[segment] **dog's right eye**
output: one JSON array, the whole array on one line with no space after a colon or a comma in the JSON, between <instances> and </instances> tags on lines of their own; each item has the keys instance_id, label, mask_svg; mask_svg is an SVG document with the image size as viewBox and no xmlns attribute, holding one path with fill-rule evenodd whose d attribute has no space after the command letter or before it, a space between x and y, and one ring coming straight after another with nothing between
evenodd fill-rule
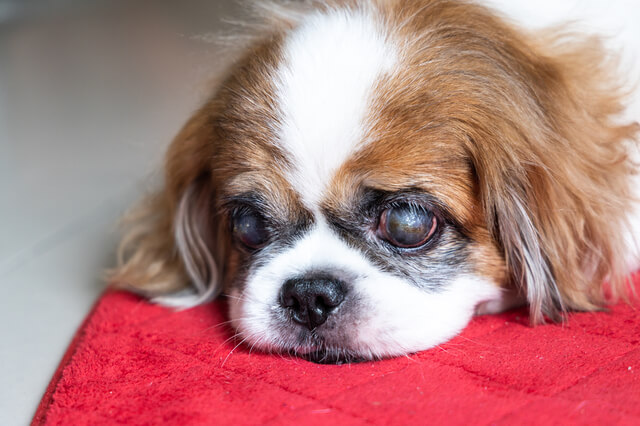
<instances>
[{"instance_id":1,"label":"dog's right eye","mask_svg":"<svg viewBox=\"0 0 640 426\"><path fill-rule=\"evenodd\" d=\"M233 227L232 231L235 238L250 249L258 249L264 246L267 242L269 236L263 219L259 214L251 211L242 211L233 215Z\"/></svg>"}]
</instances>

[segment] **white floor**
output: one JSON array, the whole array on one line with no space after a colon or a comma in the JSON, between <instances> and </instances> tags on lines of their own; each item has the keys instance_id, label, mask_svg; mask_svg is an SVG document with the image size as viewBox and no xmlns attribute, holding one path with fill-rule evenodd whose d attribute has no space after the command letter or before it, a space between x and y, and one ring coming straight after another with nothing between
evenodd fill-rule
<instances>
[{"instance_id":1,"label":"white floor","mask_svg":"<svg viewBox=\"0 0 640 426\"><path fill-rule=\"evenodd\" d=\"M0 1L0 384L0 425L28 423L71 337L102 289L101 271L112 264L117 235L114 226L120 214L153 182L153 173L160 163L164 148L189 114L207 94L207 80L226 64L219 48L206 42L209 33L221 31L220 17L241 17L241 9L224 0L197 0L151 3L119 1ZM612 36L611 46L625 48L626 65L640 59L640 3L635 0L559 0L551 1L504 0L491 2L532 27L565 19L585 19L580 27ZM637 65L630 74L640 79ZM632 109L640 120L637 101Z\"/></svg>"}]
</instances>

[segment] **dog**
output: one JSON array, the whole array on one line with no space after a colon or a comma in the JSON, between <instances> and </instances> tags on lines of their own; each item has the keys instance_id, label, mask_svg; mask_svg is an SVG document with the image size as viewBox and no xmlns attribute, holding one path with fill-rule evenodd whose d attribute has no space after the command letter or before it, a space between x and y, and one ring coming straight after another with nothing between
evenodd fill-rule
<instances>
[{"instance_id":1,"label":"dog","mask_svg":"<svg viewBox=\"0 0 640 426\"><path fill-rule=\"evenodd\" d=\"M461 0L331 0L326 2L270 3L262 8L266 23L203 106L188 121L167 150L164 187L134 210L110 281L171 306L189 307L226 295L232 325L245 343L261 350L291 353L315 362L342 363L405 355L440 345L460 332L475 314L493 314L528 303L532 324L563 320L566 312L601 310L609 301L631 293L626 277L640 263L634 235L640 235L635 153L638 124L617 119L624 108L624 93L615 66L597 38L575 35L558 30L528 34L481 5Z\"/></svg>"}]
</instances>

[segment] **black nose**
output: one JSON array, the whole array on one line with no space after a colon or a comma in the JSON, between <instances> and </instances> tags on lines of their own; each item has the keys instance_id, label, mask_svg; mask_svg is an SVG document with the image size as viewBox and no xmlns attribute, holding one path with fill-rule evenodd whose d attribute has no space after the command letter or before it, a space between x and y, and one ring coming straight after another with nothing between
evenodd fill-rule
<instances>
[{"instance_id":1,"label":"black nose","mask_svg":"<svg viewBox=\"0 0 640 426\"><path fill-rule=\"evenodd\" d=\"M290 311L293 319L300 324L305 325L311 330L323 324L331 313L336 308L343 302L346 292L345 284L338 280L323 278L299 278L286 281L281 290L280 295L280 301L281 305Z\"/></svg>"}]
</instances>

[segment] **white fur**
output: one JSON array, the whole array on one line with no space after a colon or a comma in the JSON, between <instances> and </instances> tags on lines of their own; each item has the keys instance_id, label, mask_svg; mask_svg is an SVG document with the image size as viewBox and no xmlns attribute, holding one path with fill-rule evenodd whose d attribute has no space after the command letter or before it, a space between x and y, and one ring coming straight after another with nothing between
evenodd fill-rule
<instances>
[{"instance_id":1,"label":"white fur","mask_svg":"<svg viewBox=\"0 0 640 426\"><path fill-rule=\"evenodd\" d=\"M282 337L278 335L278 327L273 327L269 320L270 311L278 308L278 296L283 283L288 279L298 277L311 270L322 270L336 274L349 271L357 277L364 273L361 268L368 264L360 253L347 248L345 244L332 234L327 225L320 221L319 225L291 248L277 255L265 265L252 271L247 278L244 291L241 296L235 289L230 301L230 315L235 327L248 336L256 336L263 339L263 346L280 347Z\"/></svg>"},{"instance_id":2,"label":"white fur","mask_svg":"<svg viewBox=\"0 0 640 426\"><path fill-rule=\"evenodd\" d=\"M423 350L444 342L455 336L467 325L474 313L476 306L480 303L501 297L499 288L485 279L475 275L459 275L438 292L430 293L400 279L378 271L368 278L357 283L363 297L369 299L373 308L369 317L358 330L356 343L361 351L370 352L374 357L395 356Z\"/></svg>"},{"instance_id":3,"label":"white fur","mask_svg":"<svg viewBox=\"0 0 640 426\"><path fill-rule=\"evenodd\" d=\"M284 61L277 71L277 99L283 115L283 123L279 136L279 144L288 151L294 163L294 169L289 171L289 179L308 207L313 211L337 168L362 144L372 90L377 80L392 69L396 61L396 50L382 30L383 26L377 22L373 11L332 10L327 12L311 15L286 39L283 50Z\"/></svg>"},{"instance_id":4,"label":"white fur","mask_svg":"<svg viewBox=\"0 0 640 426\"><path fill-rule=\"evenodd\" d=\"M456 277L441 290L430 292L394 275L382 271L370 262L357 250L349 247L321 221L317 227L289 249L277 255L265 265L250 272L243 294L233 293L230 302L230 314L235 326L247 340L249 344L265 349L292 350L303 353L314 349L296 346L294 336L298 334L293 328L289 333L282 333L283 327L293 327L289 322L278 323L278 297L281 286L286 280L311 271L323 270L344 278L349 287L349 296L358 300L357 317L347 324L342 322L337 326L350 336L349 341L344 343L344 348L369 358L399 355L425 349L446 341L462 330L471 318L477 305L482 302L500 299L500 289L481 277L462 274Z\"/></svg>"}]
</instances>

